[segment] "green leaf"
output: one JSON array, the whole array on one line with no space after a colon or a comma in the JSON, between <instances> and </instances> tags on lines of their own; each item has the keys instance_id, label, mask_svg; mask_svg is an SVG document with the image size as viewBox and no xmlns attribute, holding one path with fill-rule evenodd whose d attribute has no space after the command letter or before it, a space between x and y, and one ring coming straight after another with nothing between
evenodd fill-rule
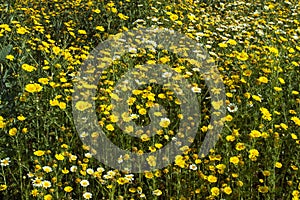
<instances>
[{"instance_id":1,"label":"green leaf","mask_svg":"<svg viewBox=\"0 0 300 200\"><path fill-rule=\"evenodd\" d=\"M5 46L1 49L0 54L0 61L4 61L6 57L10 52L11 51L13 46L11 45L6 45L8 46Z\"/></svg>"}]
</instances>

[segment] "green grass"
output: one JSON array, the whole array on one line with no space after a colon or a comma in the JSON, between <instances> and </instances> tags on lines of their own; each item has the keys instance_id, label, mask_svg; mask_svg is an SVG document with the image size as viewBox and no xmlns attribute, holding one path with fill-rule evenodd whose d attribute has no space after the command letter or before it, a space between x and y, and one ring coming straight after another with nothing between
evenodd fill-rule
<instances>
[{"instance_id":1,"label":"green grass","mask_svg":"<svg viewBox=\"0 0 300 200\"><path fill-rule=\"evenodd\" d=\"M0 199L87 199L90 192L94 199L288 199L298 199L300 191L299 155L300 145L299 71L300 63L299 26L300 4L296 1L225 1L218 3L211 1L135 1L131 0L113 1L87 0L19 1L15 0L0 2L0 157L1 161L0 178ZM165 114L170 120L170 124L160 125L154 137L149 137L150 131L134 138L123 131L131 132L129 126L119 127L111 106L114 89L124 74L140 65L155 63L168 65L174 74L183 76L193 87L201 89L201 93L196 93L200 112L199 127L195 139L188 148L183 148L172 164L156 170L131 175L123 170L117 170L103 164L91 155L92 151L88 145L83 144L75 125L72 107L75 76L90 53L97 45L117 34L137 28L153 27L173 29L202 44L214 62L222 77L227 101L221 107L227 110L223 129L219 133L219 141L206 157L198 157L199 150L210 127L211 109L217 103L209 98L211 94L204 75L193 70L196 65L174 53L158 47L155 51L145 48L124 54L103 71L96 90L95 110L99 125L112 142L122 148L135 153L143 154L156 151L169 143L177 134L181 111L175 92L158 84L142 85L130 94L132 102L128 103L132 114L140 115L134 122L138 127L151 124L151 107L156 103L166 110ZM82 186L86 181L90 182L86 188ZM129 158L123 155L124 162Z\"/></svg>"}]
</instances>

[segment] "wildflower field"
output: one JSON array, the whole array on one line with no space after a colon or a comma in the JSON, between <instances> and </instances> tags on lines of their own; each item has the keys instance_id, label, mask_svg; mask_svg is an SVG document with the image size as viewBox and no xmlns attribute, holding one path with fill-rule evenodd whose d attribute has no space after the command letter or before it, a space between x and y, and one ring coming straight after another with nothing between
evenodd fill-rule
<instances>
[{"instance_id":1,"label":"wildflower field","mask_svg":"<svg viewBox=\"0 0 300 200\"><path fill-rule=\"evenodd\" d=\"M300 45L300 2L295 0L266 1L260 0L221 1L207 0L156 1L150 0L139 1L135 0L1 0L0 6L0 199L39 199L43 200L96 199L120 200L125 199L264 199L299 199L300 195ZM216 74L205 76L198 62L176 53L184 49L188 52L195 52L193 47L184 46L174 37L164 38L161 43L171 41L173 51L150 39L145 47L131 47L120 55L111 53L109 44L98 55L106 55L95 66L86 64L93 49L116 39L121 35L147 28L172 31L184 35L187 41L193 41L203 47ZM98 149L85 142L85 138L99 142L104 135L94 130L95 123L111 142L128 153L124 154L96 153ZM107 165L105 161L115 159L115 164L121 166L133 156L148 155L143 166L139 165L134 167L149 166L149 170L139 172ZM154 156L170 143L179 149L171 163L159 168L161 162ZM154 79L177 81L181 78L178 85L159 84ZM217 132L214 145L205 142L211 131ZM184 84L188 85L191 95L179 95ZM96 113L97 124L92 121L85 114L89 112ZM82 66L90 76L78 79ZM117 106L127 108L127 112L113 112ZM205 154L198 154L202 147L210 147ZM187 117L182 107L186 104L189 111ZM193 130L195 138L188 137L187 132ZM135 82L135 88L126 85L129 81ZM159 65L168 66L169 71L164 68L160 71ZM212 123L214 117L221 117L217 122ZM213 98L224 93L223 99ZM97 158L105 154L104 162ZM102 67L101 74L94 71ZM123 44L131 46L127 39ZM99 149L108 146L98 144ZM137 41L148 39L136 37ZM85 129L77 128L80 123ZM129 78L124 81L126 73ZM92 91L96 92L90 99ZM149 127L147 131L141 127Z\"/></svg>"}]
</instances>

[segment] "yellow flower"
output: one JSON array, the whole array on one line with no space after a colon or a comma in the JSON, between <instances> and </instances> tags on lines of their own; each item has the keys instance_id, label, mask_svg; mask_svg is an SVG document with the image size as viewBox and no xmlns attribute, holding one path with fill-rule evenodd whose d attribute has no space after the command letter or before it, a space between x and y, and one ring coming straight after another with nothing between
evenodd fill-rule
<instances>
[{"instance_id":1,"label":"yellow flower","mask_svg":"<svg viewBox=\"0 0 300 200\"><path fill-rule=\"evenodd\" d=\"M85 30L78 30L78 34L85 35L87 34Z\"/></svg>"},{"instance_id":2,"label":"yellow flower","mask_svg":"<svg viewBox=\"0 0 300 200\"><path fill-rule=\"evenodd\" d=\"M167 56L163 56L165 57L161 57L159 60L162 64L166 63L170 61L170 58Z\"/></svg>"},{"instance_id":3,"label":"yellow flower","mask_svg":"<svg viewBox=\"0 0 300 200\"><path fill-rule=\"evenodd\" d=\"M175 165L180 166L178 167L184 168L186 166L185 159L183 156L179 155L178 154L175 158Z\"/></svg>"},{"instance_id":4,"label":"yellow flower","mask_svg":"<svg viewBox=\"0 0 300 200\"><path fill-rule=\"evenodd\" d=\"M60 160L64 160L64 156L61 154L56 154L55 157L56 159L62 161Z\"/></svg>"},{"instance_id":5,"label":"yellow flower","mask_svg":"<svg viewBox=\"0 0 300 200\"><path fill-rule=\"evenodd\" d=\"M298 138L298 136L296 134L292 133L291 134L292 139L297 140Z\"/></svg>"},{"instance_id":6,"label":"yellow flower","mask_svg":"<svg viewBox=\"0 0 300 200\"><path fill-rule=\"evenodd\" d=\"M217 177L213 176L214 175L209 175L207 178L207 179L210 183L214 183L217 182Z\"/></svg>"},{"instance_id":7,"label":"yellow flower","mask_svg":"<svg viewBox=\"0 0 300 200\"><path fill-rule=\"evenodd\" d=\"M139 111L139 114L144 115L147 113L147 110L143 108L139 109L138 113Z\"/></svg>"},{"instance_id":8,"label":"yellow flower","mask_svg":"<svg viewBox=\"0 0 300 200\"><path fill-rule=\"evenodd\" d=\"M142 134L141 137L141 139L143 142L151 140L150 139L150 137L146 134Z\"/></svg>"},{"instance_id":9,"label":"yellow flower","mask_svg":"<svg viewBox=\"0 0 300 200\"><path fill-rule=\"evenodd\" d=\"M240 151L245 149L246 147L244 143L237 143L235 149L236 147L236 150Z\"/></svg>"},{"instance_id":10,"label":"yellow flower","mask_svg":"<svg viewBox=\"0 0 300 200\"><path fill-rule=\"evenodd\" d=\"M97 25L96 30L98 30L102 32L106 31L105 30L103 26L98 26Z\"/></svg>"},{"instance_id":11,"label":"yellow flower","mask_svg":"<svg viewBox=\"0 0 300 200\"><path fill-rule=\"evenodd\" d=\"M215 110L216 108L216 110L220 109L220 108L223 104L223 103L220 99L220 101L212 101L211 103Z\"/></svg>"},{"instance_id":12,"label":"yellow flower","mask_svg":"<svg viewBox=\"0 0 300 200\"><path fill-rule=\"evenodd\" d=\"M233 119L233 117L232 116L228 114L225 118L226 121L232 121Z\"/></svg>"},{"instance_id":13,"label":"yellow flower","mask_svg":"<svg viewBox=\"0 0 300 200\"><path fill-rule=\"evenodd\" d=\"M154 146L159 149L162 148L163 145L160 143L155 143L155 145Z\"/></svg>"},{"instance_id":14,"label":"yellow flower","mask_svg":"<svg viewBox=\"0 0 300 200\"><path fill-rule=\"evenodd\" d=\"M59 105L59 101L56 99L52 100L50 100L50 105L53 106L58 106Z\"/></svg>"},{"instance_id":15,"label":"yellow flower","mask_svg":"<svg viewBox=\"0 0 300 200\"><path fill-rule=\"evenodd\" d=\"M44 196L44 200L52 200L52 196L49 194L48 194Z\"/></svg>"},{"instance_id":16,"label":"yellow flower","mask_svg":"<svg viewBox=\"0 0 300 200\"><path fill-rule=\"evenodd\" d=\"M112 124L108 124L107 126L106 124L106 129L110 131L113 131L114 130L114 126Z\"/></svg>"},{"instance_id":17,"label":"yellow flower","mask_svg":"<svg viewBox=\"0 0 300 200\"><path fill-rule=\"evenodd\" d=\"M27 128L23 128L22 130L22 134L23 132L24 134L28 132L28 129Z\"/></svg>"},{"instance_id":18,"label":"yellow flower","mask_svg":"<svg viewBox=\"0 0 300 200\"><path fill-rule=\"evenodd\" d=\"M0 28L2 28L9 32L11 31L11 29L8 24L2 24L1 23Z\"/></svg>"},{"instance_id":19,"label":"yellow flower","mask_svg":"<svg viewBox=\"0 0 300 200\"><path fill-rule=\"evenodd\" d=\"M263 107L261 108L260 109L261 113L263 114L262 118L266 120L271 121L272 117L272 114L269 113L268 109L267 109Z\"/></svg>"},{"instance_id":20,"label":"yellow flower","mask_svg":"<svg viewBox=\"0 0 300 200\"><path fill-rule=\"evenodd\" d=\"M243 51L243 52L237 54L236 58L242 61L244 61L248 60L249 57L247 53Z\"/></svg>"},{"instance_id":21,"label":"yellow flower","mask_svg":"<svg viewBox=\"0 0 300 200\"><path fill-rule=\"evenodd\" d=\"M38 83L34 83L32 84L28 84L25 86L25 90L28 92L32 93L39 92L41 91L43 87L39 84Z\"/></svg>"},{"instance_id":22,"label":"yellow flower","mask_svg":"<svg viewBox=\"0 0 300 200\"><path fill-rule=\"evenodd\" d=\"M289 129L288 128L288 126L286 124L282 123L281 122L280 127L283 128L285 130Z\"/></svg>"},{"instance_id":23,"label":"yellow flower","mask_svg":"<svg viewBox=\"0 0 300 200\"><path fill-rule=\"evenodd\" d=\"M11 128L9 131L9 135L11 136L15 136L17 133L17 129L15 128Z\"/></svg>"},{"instance_id":24,"label":"yellow flower","mask_svg":"<svg viewBox=\"0 0 300 200\"><path fill-rule=\"evenodd\" d=\"M153 195L160 196L162 193L162 191L158 189L157 189L153 191Z\"/></svg>"},{"instance_id":25,"label":"yellow flower","mask_svg":"<svg viewBox=\"0 0 300 200\"><path fill-rule=\"evenodd\" d=\"M237 181L237 185L240 187L241 187L245 184L241 181Z\"/></svg>"},{"instance_id":26,"label":"yellow flower","mask_svg":"<svg viewBox=\"0 0 300 200\"><path fill-rule=\"evenodd\" d=\"M48 78L40 78L39 77L38 82L44 85L48 84L49 80Z\"/></svg>"},{"instance_id":27,"label":"yellow flower","mask_svg":"<svg viewBox=\"0 0 300 200\"><path fill-rule=\"evenodd\" d=\"M285 84L285 83L284 79L279 77L278 79L281 84Z\"/></svg>"},{"instance_id":28,"label":"yellow flower","mask_svg":"<svg viewBox=\"0 0 300 200\"><path fill-rule=\"evenodd\" d=\"M39 151L35 151L34 154L34 155L39 156L43 156L45 153L45 151L41 150L37 150Z\"/></svg>"},{"instance_id":29,"label":"yellow flower","mask_svg":"<svg viewBox=\"0 0 300 200\"><path fill-rule=\"evenodd\" d=\"M65 168L61 170L63 174L68 174L69 172L69 170Z\"/></svg>"},{"instance_id":30,"label":"yellow flower","mask_svg":"<svg viewBox=\"0 0 300 200\"><path fill-rule=\"evenodd\" d=\"M117 9L114 7L112 9L111 7L111 11L114 13L117 13Z\"/></svg>"},{"instance_id":31,"label":"yellow flower","mask_svg":"<svg viewBox=\"0 0 300 200\"><path fill-rule=\"evenodd\" d=\"M231 39L230 39L226 42L229 43L231 45L236 45L237 43L235 40Z\"/></svg>"},{"instance_id":32,"label":"yellow flower","mask_svg":"<svg viewBox=\"0 0 300 200\"><path fill-rule=\"evenodd\" d=\"M18 120L23 121L27 118L22 115L21 115L17 117Z\"/></svg>"},{"instance_id":33,"label":"yellow flower","mask_svg":"<svg viewBox=\"0 0 300 200\"><path fill-rule=\"evenodd\" d=\"M0 128L4 128L6 124L3 119L1 120L0 118ZM1 117L1 116L0 115L0 117Z\"/></svg>"},{"instance_id":34,"label":"yellow flower","mask_svg":"<svg viewBox=\"0 0 300 200\"><path fill-rule=\"evenodd\" d=\"M275 165L276 168L281 168L282 166L283 165L279 162L276 162Z\"/></svg>"},{"instance_id":35,"label":"yellow flower","mask_svg":"<svg viewBox=\"0 0 300 200\"><path fill-rule=\"evenodd\" d=\"M228 45L227 44L222 42L223 43L220 43L217 45L221 48L226 48Z\"/></svg>"},{"instance_id":36,"label":"yellow flower","mask_svg":"<svg viewBox=\"0 0 300 200\"><path fill-rule=\"evenodd\" d=\"M291 118L291 119L296 125L300 126L300 119L299 118L294 116L294 117Z\"/></svg>"},{"instance_id":37,"label":"yellow flower","mask_svg":"<svg viewBox=\"0 0 300 200\"><path fill-rule=\"evenodd\" d=\"M119 120L118 116L114 115L110 115L109 119L110 117L110 121L114 123L119 121Z\"/></svg>"},{"instance_id":38,"label":"yellow flower","mask_svg":"<svg viewBox=\"0 0 300 200\"><path fill-rule=\"evenodd\" d=\"M282 88L278 87L274 87L274 90L278 92L282 91Z\"/></svg>"},{"instance_id":39,"label":"yellow flower","mask_svg":"<svg viewBox=\"0 0 300 200\"><path fill-rule=\"evenodd\" d=\"M123 15L125 14L119 13L118 15L120 19L125 20L126 20L130 17Z\"/></svg>"},{"instance_id":40,"label":"yellow flower","mask_svg":"<svg viewBox=\"0 0 300 200\"><path fill-rule=\"evenodd\" d=\"M261 137L261 132L260 132L256 130L252 130L249 135L250 135L251 138L257 138Z\"/></svg>"},{"instance_id":41,"label":"yellow flower","mask_svg":"<svg viewBox=\"0 0 300 200\"><path fill-rule=\"evenodd\" d=\"M257 101L261 102L262 101L261 97L256 95L252 95L252 98Z\"/></svg>"},{"instance_id":42,"label":"yellow flower","mask_svg":"<svg viewBox=\"0 0 300 200\"><path fill-rule=\"evenodd\" d=\"M17 29L17 33L23 35L28 32L29 32L26 28L22 27L20 27Z\"/></svg>"},{"instance_id":43,"label":"yellow flower","mask_svg":"<svg viewBox=\"0 0 300 200\"><path fill-rule=\"evenodd\" d=\"M3 191L7 189L7 185L3 184L1 184L0 187L0 191Z\"/></svg>"},{"instance_id":44,"label":"yellow flower","mask_svg":"<svg viewBox=\"0 0 300 200\"><path fill-rule=\"evenodd\" d=\"M235 140L235 136L231 135L227 135L229 136L226 136L226 140L230 142L233 142Z\"/></svg>"},{"instance_id":45,"label":"yellow flower","mask_svg":"<svg viewBox=\"0 0 300 200\"><path fill-rule=\"evenodd\" d=\"M77 110L82 111L83 111L87 109L93 107L91 106L93 105L88 102L82 101L78 101L75 106Z\"/></svg>"},{"instance_id":46,"label":"yellow flower","mask_svg":"<svg viewBox=\"0 0 300 200\"><path fill-rule=\"evenodd\" d=\"M267 193L269 189L268 186L259 186L258 191L261 193Z\"/></svg>"},{"instance_id":47,"label":"yellow flower","mask_svg":"<svg viewBox=\"0 0 300 200\"><path fill-rule=\"evenodd\" d=\"M64 83L68 81L67 80L65 77L61 77L63 78L60 78L60 82Z\"/></svg>"},{"instance_id":48,"label":"yellow flower","mask_svg":"<svg viewBox=\"0 0 300 200\"><path fill-rule=\"evenodd\" d=\"M66 103L64 102L59 102L59 105L60 109L64 110L65 108L66 110Z\"/></svg>"},{"instance_id":49,"label":"yellow flower","mask_svg":"<svg viewBox=\"0 0 300 200\"><path fill-rule=\"evenodd\" d=\"M223 190L225 194L230 195L232 193L232 189L228 186L226 186Z\"/></svg>"},{"instance_id":50,"label":"yellow flower","mask_svg":"<svg viewBox=\"0 0 300 200\"><path fill-rule=\"evenodd\" d=\"M102 11L101 10L97 9L94 9L93 12L98 14Z\"/></svg>"},{"instance_id":51,"label":"yellow flower","mask_svg":"<svg viewBox=\"0 0 300 200\"><path fill-rule=\"evenodd\" d=\"M22 69L28 72L32 72L32 71L36 70L36 68L32 66L27 64L24 64L20 67L22 67Z\"/></svg>"},{"instance_id":52,"label":"yellow flower","mask_svg":"<svg viewBox=\"0 0 300 200\"><path fill-rule=\"evenodd\" d=\"M64 189L64 191L69 193L70 192L74 189L70 186L66 186Z\"/></svg>"},{"instance_id":53,"label":"yellow flower","mask_svg":"<svg viewBox=\"0 0 300 200\"><path fill-rule=\"evenodd\" d=\"M239 163L239 158L236 156L234 156L230 158L230 162L236 165Z\"/></svg>"},{"instance_id":54,"label":"yellow flower","mask_svg":"<svg viewBox=\"0 0 300 200\"><path fill-rule=\"evenodd\" d=\"M161 118L159 125L164 128L167 128L169 126L170 122L171 121L167 118Z\"/></svg>"},{"instance_id":55,"label":"yellow flower","mask_svg":"<svg viewBox=\"0 0 300 200\"><path fill-rule=\"evenodd\" d=\"M10 60L11 62L14 58L14 56L9 54L9 55L6 56L6 59Z\"/></svg>"},{"instance_id":56,"label":"yellow flower","mask_svg":"<svg viewBox=\"0 0 300 200\"><path fill-rule=\"evenodd\" d=\"M145 177L149 179L152 179L154 176L152 172L147 172L149 171L145 172Z\"/></svg>"},{"instance_id":57,"label":"yellow flower","mask_svg":"<svg viewBox=\"0 0 300 200\"><path fill-rule=\"evenodd\" d=\"M60 47L54 46L52 49L53 53L56 55L58 55L61 51Z\"/></svg>"},{"instance_id":58,"label":"yellow flower","mask_svg":"<svg viewBox=\"0 0 300 200\"><path fill-rule=\"evenodd\" d=\"M259 154L258 150L254 149L250 149L249 152L249 157L252 161L256 161L258 159L256 158Z\"/></svg>"},{"instance_id":59,"label":"yellow flower","mask_svg":"<svg viewBox=\"0 0 300 200\"><path fill-rule=\"evenodd\" d=\"M277 56L278 56L279 52L277 48L273 47L269 47L269 49L268 47L269 51L273 53ZM281 36L280 35L280 37L281 37Z\"/></svg>"},{"instance_id":60,"label":"yellow flower","mask_svg":"<svg viewBox=\"0 0 300 200\"><path fill-rule=\"evenodd\" d=\"M118 184L123 185L129 182L129 180L123 177L119 177L121 178L118 178L117 182Z\"/></svg>"},{"instance_id":61,"label":"yellow flower","mask_svg":"<svg viewBox=\"0 0 300 200\"><path fill-rule=\"evenodd\" d=\"M115 6L114 2L110 1L111 2L107 3L107 6L110 7L114 7Z\"/></svg>"},{"instance_id":62,"label":"yellow flower","mask_svg":"<svg viewBox=\"0 0 300 200\"><path fill-rule=\"evenodd\" d=\"M212 186L211 191L212 196L218 196L219 194L219 188L215 187L213 187Z\"/></svg>"},{"instance_id":63,"label":"yellow flower","mask_svg":"<svg viewBox=\"0 0 300 200\"><path fill-rule=\"evenodd\" d=\"M257 79L260 83L268 83L268 81L267 77L263 76L262 76Z\"/></svg>"},{"instance_id":64,"label":"yellow flower","mask_svg":"<svg viewBox=\"0 0 300 200\"><path fill-rule=\"evenodd\" d=\"M171 20L174 21L178 19L179 18L178 15L174 14L171 14L170 17Z\"/></svg>"},{"instance_id":65,"label":"yellow flower","mask_svg":"<svg viewBox=\"0 0 300 200\"><path fill-rule=\"evenodd\" d=\"M146 63L150 65L156 64L156 61L154 60L147 60L147 62Z\"/></svg>"},{"instance_id":66,"label":"yellow flower","mask_svg":"<svg viewBox=\"0 0 300 200\"><path fill-rule=\"evenodd\" d=\"M146 159L148 163L150 166L156 166L156 158L154 156L150 156Z\"/></svg>"},{"instance_id":67,"label":"yellow flower","mask_svg":"<svg viewBox=\"0 0 300 200\"><path fill-rule=\"evenodd\" d=\"M265 176L270 176L271 173L269 172L271 171L265 170L263 172L264 177Z\"/></svg>"}]
</instances>

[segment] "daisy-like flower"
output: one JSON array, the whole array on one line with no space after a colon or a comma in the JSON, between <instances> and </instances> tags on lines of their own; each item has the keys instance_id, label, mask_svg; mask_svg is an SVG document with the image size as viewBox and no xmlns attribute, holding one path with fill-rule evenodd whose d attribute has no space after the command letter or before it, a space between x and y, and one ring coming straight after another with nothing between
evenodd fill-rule
<instances>
[{"instance_id":1,"label":"daisy-like flower","mask_svg":"<svg viewBox=\"0 0 300 200\"><path fill-rule=\"evenodd\" d=\"M85 192L83 195L84 199L91 199L92 197L92 193L88 192Z\"/></svg>"},{"instance_id":2,"label":"daisy-like flower","mask_svg":"<svg viewBox=\"0 0 300 200\"><path fill-rule=\"evenodd\" d=\"M32 180L32 183L34 187L42 187L43 186L43 182L42 178L36 178Z\"/></svg>"},{"instance_id":3,"label":"daisy-like flower","mask_svg":"<svg viewBox=\"0 0 300 200\"><path fill-rule=\"evenodd\" d=\"M172 73L170 72L164 72L162 75L163 78L170 78L172 75Z\"/></svg>"},{"instance_id":4,"label":"daisy-like flower","mask_svg":"<svg viewBox=\"0 0 300 200\"><path fill-rule=\"evenodd\" d=\"M134 179L134 175L132 174L126 174L125 177L128 181L133 181Z\"/></svg>"},{"instance_id":5,"label":"daisy-like flower","mask_svg":"<svg viewBox=\"0 0 300 200\"><path fill-rule=\"evenodd\" d=\"M78 168L77 166L71 166L70 171L72 172L76 172Z\"/></svg>"},{"instance_id":6,"label":"daisy-like flower","mask_svg":"<svg viewBox=\"0 0 300 200\"><path fill-rule=\"evenodd\" d=\"M233 103L231 103L227 106L227 110L232 113L237 111L238 109L237 105Z\"/></svg>"},{"instance_id":7,"label":"daisy-like flower","mask_svg":"<svg viewBox=\"0 0 300 200\"><path fill-rule=\"evenodd\" d=\"M114 177L112 176L107 174L102 177L105 179L112 179Z\"/></svg>"},{"instance_id":8,"label":"daisy-like flower","mask_svg":"<svg viewBox=\"0 0 300 200\"><path fill-rule=\"evenodd\" d=\"M107 175L114 176L116 175L116 172L111 170L107 172Z\"/></svg>"},{"instance_id":9,"label":"daisy-like flower","mask_svg":"<svg viewBox=\"0 0 300 200\"><path fill-rule=\"evenodd\" d=\"M194 171L197 170L197 166L195 164L191 164L189 167L189 169L194 170Z\"/></svg>"},{"instance_id":10,"label":"daisy-like flower","mask_svg":"<svg viewBox=\"0 0 300 200\"><path fill-rule=\"evenodd\" d=\"M137 49L133 47L129 47L128 50L130 53L137 53Z\"/></svg>"},{"instance_id":11,"label":"daisy-like flower","mask_svg":"<svg viewBox=\"0 0 300 200\"><path fill-rule=\"evenodd\" d=\"M0 165L3 166L8 166L10 162L10 158L8 157L6 158L1 160L0 162L1 164Z\"/></svg>"},{"instance_id":12,"label":"daisy-like flower","mask_svg":"<svg viewBox=\"0 0 300 200\"><path fill-rule=\"evenodd\" d=\"M52 187L51 186L51 182L47 180L43 180L45 181L42 181L42 187L47 189L48 188Z\"/></svg>"},{"instance_id":13,"label":"daisy-like flower","mask_svg":"<svg viewBox=\"0 0 300 200\"><path fill-rule=\"evenodd\" d=\"M90 158L92 157L92 154L90 153L85 153L85 157Z\"/></svg>"},{"instance_id":14,"label":"daisy-like flower","mask_svg":"<svg viewBox=\"0 0 300 200\"><path fill-rule=\"evenodd\" d=\"M191 90L195 93L201 93L201 88L197 87L192 87Z\"/></svg>"},{"instance_id":15,"label":"daisy-like flower","mask_svg":"<svg viewBox=\"0 0 300 200\"><path fill-rule=\"evenodd\" d=\"M158 189L157 189L153 191L153 195L160 196L162 193L162 191Z\"/></svg>"},{"instance_id":16,"label":"daisy-like flower","mask_svg":"<svg viewBox=\"0 0 300 200\"><path fill-rule=\"evenodd\" d=\"M30 178L33 178L34 176L35 175L31 172L30 172L26 175Z\"/></svg>"},{"instance_id":17,"label":"daisy-like flower","mask_svg":"<svg viewBox=\"0 0 300 200\"><path fill-rule=\"evenodd\" d=\"M170 120L167 118L161 118L159 125L164 128L168 127L170 123Z\"/></svg>"},{"instance_id":18,"label":"daisy-like flower","mask_svg":"<svg viewBox=\"0 0 300 200\"><path fill-rule=\"evenodd\" d=\"M48 173L52 172L52 168L49 166L45 166L41 168L44 170L42 171L46 171L44 172Z\"/></svg>"},{"instance_id":19,"label":"daisy-like flower","mask_svg":"<svg viewBox=\"0 0 300 200\"><path fill-rule=\"evenodd\" d=\"M104 172L106 170L102 167L98 167L97 170L97 172Z\"/></svg>"},{"instance_id":20,"label":"daisy-like flower","mask_svg":"<svg viewBox=\"0 0 300 200\"><path fill-rule=\"evenodd\" d=\"M90 175L94 174L94 170L91 168L89 168L85 171Z\"/></svg>"},{"instance_id":21,"label":"daisy-like flower","mask_svg":"<svg viewBox=\"0 0 300 200\"><path fill-rule=\"evenodd\" d=\"M89 186L89 181L87 180L82 180L81 182L80 180L80 184L82 187L86 187Z\"/></svg>"}]
</instances>

